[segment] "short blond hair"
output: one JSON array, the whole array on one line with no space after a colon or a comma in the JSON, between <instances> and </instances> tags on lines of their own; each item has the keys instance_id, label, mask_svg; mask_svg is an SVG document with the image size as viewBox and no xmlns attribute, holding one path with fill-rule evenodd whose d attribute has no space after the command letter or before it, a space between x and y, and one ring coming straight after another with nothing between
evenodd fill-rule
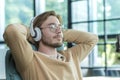
<instances>
[{"instance_id":1,"label":"short blond hair","mask_svg":"<svg viewBox=\"0 0 120 80\"><path fill-rule=\"evenodd\" d=\"M50 16L56 16L60 23L62 24L62 20L61 16L55 13L55 11L47 11L37 16L33 22L33 26L35 29L35 26L40 27L46 19Z\"/></svg>"}]
</instances>

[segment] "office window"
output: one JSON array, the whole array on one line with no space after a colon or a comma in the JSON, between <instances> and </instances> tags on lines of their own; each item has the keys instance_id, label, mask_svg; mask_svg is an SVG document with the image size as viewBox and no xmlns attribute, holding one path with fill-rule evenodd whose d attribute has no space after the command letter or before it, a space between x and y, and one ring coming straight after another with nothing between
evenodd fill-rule
<instances>
[{"instance_id":1,"label":"office window","mask_svg":"<svg viewBox=\"0 0 120 80\"><path fill-rule=\"evenodd\" d=\"M86 31L94 33L98 35L99 37L99 41L97 45L96 45L94 49L88 57L83 61L85 61L82 66L83 67L98 67L105 68L105 69L109 67L120 67L119 60L120 62L120 54L115 52L116 50L115 44L117 39L116 38L117 34L120 34L120 28L119 30L120 20L120 14L119 7L118 7L120 4L119 0L114 1L112 0L70 0L69 3L71 4L69 4L71 8L71 15L68 15L68 17L71 17L69 21L70 24L73 29ZM89 63L85 65L84 64L84 63Z\"/></svg>"}]
</instances>

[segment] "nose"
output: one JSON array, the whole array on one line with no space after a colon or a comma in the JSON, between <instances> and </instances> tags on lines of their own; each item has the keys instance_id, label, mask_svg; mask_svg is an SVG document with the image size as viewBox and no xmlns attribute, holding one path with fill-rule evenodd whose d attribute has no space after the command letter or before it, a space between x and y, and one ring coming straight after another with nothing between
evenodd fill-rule
<instances>
[{"instance_id":1,"label":"nose","mask_svg":"<svg viewBox=\"0 0 120 80\"><path fill-rule=\"evenodd\" d=\"M57 33L61 33L62 31L62 27L57 27L56 30Z\"/></svg>"}]
</instances>

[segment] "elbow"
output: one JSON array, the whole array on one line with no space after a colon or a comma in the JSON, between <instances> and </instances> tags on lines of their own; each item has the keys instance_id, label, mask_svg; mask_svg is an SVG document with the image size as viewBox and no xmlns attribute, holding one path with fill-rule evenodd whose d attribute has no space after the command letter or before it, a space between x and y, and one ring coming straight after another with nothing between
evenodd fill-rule
<instances>
[{"instance_id":1,"label":"elbow","mask_svg":"<svg viewBox=\"0 0 120 80\"><path fill-rule=\"evenodd\" d=\"M26 35L27 31L26 27L24 25L20 24L12 24L8 25L4 33L5 36L6 34L10 36L16 36L20 33Z\"/></svg>"},{"instance_id":2,"label":"elbow","mask_svg":"<svg viewBox=\"0 0 120 80\"><path fill-rule=\"evenodd\" d=\"M24 37L26 40L27 33L27 29L24 25L20 24L11 24L7 26L4 32L3 37L5 41L17 39L16 38L20 39L18 38Z\"/></svg>"},{"instance_id":3,"label":"elbow","mask_svg":"<svg viewBox=\"0 0 120 80\"><path fill-rule=\"evenodd\" d=\"M3 37L8 36L15 36L17 32L17 29L16 29L14 24L11 24L7 26L4 32Z\"/></svg>"},{"instance_id":4,"label":"elbow","mask_svg":"<svg viewBox=\"0 0 120 80\"><path fill-rule=\"evenodd\" d=\"M97 43L99 40L98 35L94 34L94 39Z\"/></svg>"},{"instance_id":5,"label":"elbow","mask_svg":"<svg viewBox=\"0 0 120 80\"><path fill-rule=\"evenodd\" d=\"M95 46L98 42L99 40L99 39L97 35L95 33L94 36L92 38L92 44L93 42Z\"/></svg>"},{"instance_id":6,"label":"elbow","mask_svg":"<svg viewBox=\"0 0 120 80\"><path fill-rule=\"evenodd\" d=\"M19 33L20 33L20 28L19 30L20 26L17 26L20 24L11 24L7 26L4 32L3 37L5 41L6 41L17 38Z\"/></svg>"},{"instance_id":7,"label":"elbow","mask_svg":"<svg viewBox=\"0 0 120 80\"><path fill-rule=\"evenodd\" d=\"M95 35L96 39L96 42L100 41L99 40L98 35Z\"/></svg>"}]
</instances>

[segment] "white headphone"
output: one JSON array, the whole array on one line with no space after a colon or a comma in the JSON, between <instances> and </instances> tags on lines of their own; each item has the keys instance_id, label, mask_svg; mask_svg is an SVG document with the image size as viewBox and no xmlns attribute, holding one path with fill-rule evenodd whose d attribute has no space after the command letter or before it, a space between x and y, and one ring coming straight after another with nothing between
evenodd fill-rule
<instances>
[{"instance_id":1,"label":"white headphone","mask_svg":"<svg viewBox=\"0 0 120 80\"><path fill-rule=\"evenodd\" d=\"M31 20L30 27L30 33L34 40L36 41L40 41L40 40L42 36L40 28L39 29L36 25L34 29L33 27L33 23L36 17L35 17Z\"/></svg>"}]
</instances>

